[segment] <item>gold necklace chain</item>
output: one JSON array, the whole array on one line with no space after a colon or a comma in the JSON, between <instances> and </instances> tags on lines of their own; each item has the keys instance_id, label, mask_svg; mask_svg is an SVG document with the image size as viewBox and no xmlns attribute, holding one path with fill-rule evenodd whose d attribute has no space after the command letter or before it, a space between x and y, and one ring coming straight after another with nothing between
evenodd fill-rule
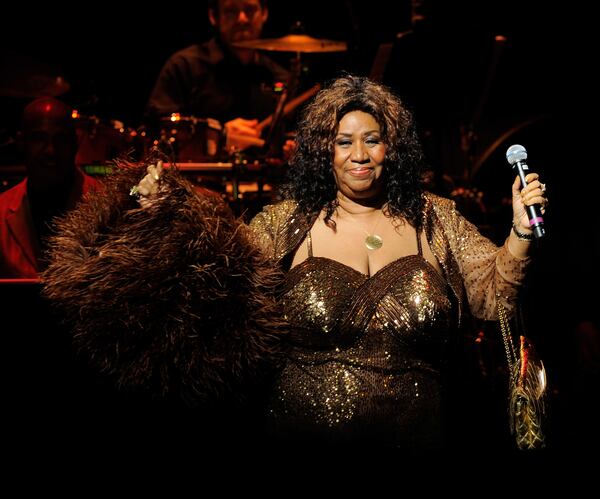
<instances>
[{"instance_id":1,"label":"gold necklace chain","mask_svg":"<svg viewBox=\"0 0 600 499\"><path fill-rule=\"evenodd\" d=\"M378 216L374 227L371 233L364 229L363 230L367 235L364 241L366 247L370 250L375 250L380 249L383 245L383 239L380 235L375 232L379 223L381 219L381 215L383 215L383 206Z\"/></svg>"}]
</instances>

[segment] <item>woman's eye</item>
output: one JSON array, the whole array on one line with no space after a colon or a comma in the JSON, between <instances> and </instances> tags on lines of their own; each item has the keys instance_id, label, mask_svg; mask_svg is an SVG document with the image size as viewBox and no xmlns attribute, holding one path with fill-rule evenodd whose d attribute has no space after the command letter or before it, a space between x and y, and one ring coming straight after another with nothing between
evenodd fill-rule
<instances>
[{"instance_id":1,"label":"woman's eye","mask_svg":"<svg viewBox=\"0 0 600 499\"><path fill-rule=\"evenodd\" d=\"M351 142L346 140L341 140L343 141L337 141L337 145L343 147L351 145Z\"/></svg>"}]
</instances>

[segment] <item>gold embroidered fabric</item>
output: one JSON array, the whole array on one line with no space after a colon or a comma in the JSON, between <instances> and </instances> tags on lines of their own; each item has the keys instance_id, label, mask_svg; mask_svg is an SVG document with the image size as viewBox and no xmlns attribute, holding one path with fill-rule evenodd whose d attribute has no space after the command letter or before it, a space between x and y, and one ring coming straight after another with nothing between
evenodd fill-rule
<instances>
[{"instance_id":1,"label":"gold embroidered fabric","mask_svg":"<svg viewBox=\"0 0 600 499\"><path fill-rule=\"evenodd\" d=\"M391 263L370 277L328 258L310 257L288 272L281 300L284 316L291 326L288 362L272 391L267 415L269 432L280 439L315 440L334 444L355 443L382 446L397 446L407 449L435 449L443 446L444 399L442 370L450 337L449 331L455 331L456 317L445 279L420 255L410 255Z\"/></svg>"},{"instance_id":2,"label":"gold embroidered fabric","mask_svg":"<svg viewBox=\"0 0 600 499\"><path fill-rule=\"evenodd\" d=\"M442 448L444 444L444 424L446 417L444 369L464 307L468 305L477 317L492 319L496 318L495 296L499 294L508 306L513 302L528 261L515 259L505 245L499 248L479 234L474 226L457 213L454 202L429 194L425 203L424 229L429 244L443 271L442 276L419 254L397 259L370 277L331 259L312 256L290 270L287 259L305 238L316 217L299 214L291 201L267 207L251 223L251 228L265 252L287 271L280 301L285 318L290 325L288 361L274 385L268 405L268 429L278 438L304 442L359 443L390 446L421 451Z\"/></svg>"}]
</instances>

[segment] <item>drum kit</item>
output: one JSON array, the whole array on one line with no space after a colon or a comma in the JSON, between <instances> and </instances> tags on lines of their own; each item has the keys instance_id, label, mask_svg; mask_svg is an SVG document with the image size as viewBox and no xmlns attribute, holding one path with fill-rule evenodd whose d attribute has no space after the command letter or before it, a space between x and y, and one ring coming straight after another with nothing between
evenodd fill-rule
<instances>
[{"instance_id":1,"label":"drum kit","mask_svg":"<svg viewBox=\"0 0 600 499\"><path fill-rule=\"evenodd\" d=\"M136 128L128 127L118 120L102 120L97 117L75 114L80 138L80 147L76 162L89 173L102 173L114 158L128 156L134 160L142 158L156 148L172 160L172 164L185 174L207 185L206 179L217 176L228 198L235 200L244 196L246 190L256 190L260 193L269 188L269 183L279 176L285 162L280 151L275 152L269 147L275 128L285 117L316 94L320 88L318 84L298 95L294 95L289 81L284 90L277 93L279 100L275 112L259 123L257 128L265 137L248 137L226 132L222 123L208 117L188 116L176 113L161 118L156 122ZM297 82L299 75L298 61L301 53L323 53L347 51L346 42L313 38L309 36L292 34L280 38L251 40L235 43L238 47L259 50L295 53L296 58L291 67ZM207 182L212 188L216 183Z\"/></svg>"},{"instance_id":2,"label":"drum kit","mask_svg":"<svg viewBox=\"0 0 600 499\"><path fill-rule=\"evenodd\" d=\"M292 34L280 38L268 39L259 39L233 43L237 47L258 50L296 53L296 57L292 63L292 78L295 82L288 81L284 88L278 91L279 101L274 113L259 123L257 127L259 135L269 129L269 136L264 138L239 135L225 131L223 125L214 119L191 116L183 116L178 113L162 118L158 137L152 138L150 145L161 149L170 156L175 158L180 166L187 169L194 168L194 164L199 163L198 168L211 168L204 163L221 163L231 160L245 150L262 151L262 155L269 155L268 147L275 128L283 118L316 94L321 86L317 85L294 97L292 87L297 83L300 67L297 63L301 53L338 52L348 50L345 42L313 38L309 36Z\"/></svg>"},{"instance_id":3,"label":"drum kit","mask_svg":"<svg viewBox=\"0 0 600 499\"><path fill-rule=\"evenodd\" d=\"M299 59L301 54L340 52L348 50L345 42L315 38L301 34L292 34L279 38L250 40L236 43L237 47L265 51L288 52L296 55L292 63L292 78L285 88L277 93L279 99L275 112L260 123L257 128L265 137L249 137L226 133L222 123L208 117L187 116L175 113L160 119L159 124L130 127L118 120L101 118L93 114L83 114L76 110L73 112L79 140L79 148L76 159L77 164L90 174L101 174L110 170L110 163L116 158L123 157L133 160L143 159L152 149L157 149L172 159L174 165L187 174L203 176L214 174L234 183L233 188L228 188L234 198L242 194L242 187L236 181L249 177L261 177L260 186L269 181L264 177L270 175L285 163L281 153L269 147L274 140L273 136L284 117L316 94L320 87L317 85L298 95L293 95L300 75ZM0 96L26 98L35 98L43 96L59 97L69 91L70 85L58 72L35 61L23 61L21 55L19 61L9 66L19 67L20 71L5 72L11 79L0 78Z\"/></svg>"}]
</instances>

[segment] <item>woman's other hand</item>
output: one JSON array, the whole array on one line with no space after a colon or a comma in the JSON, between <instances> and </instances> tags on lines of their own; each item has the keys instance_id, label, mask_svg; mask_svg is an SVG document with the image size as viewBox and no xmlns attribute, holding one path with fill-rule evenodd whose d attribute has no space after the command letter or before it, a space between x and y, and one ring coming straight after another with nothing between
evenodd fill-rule
<instances>
[{"instance_id":1,"label":"woman's other hand","mask_svg":"<svg viewBox=\"0 0 600 499\"><path fill-rule=\"evenodd\" d=\"M147 167L147 173L139 183L137 186L135 186L133 191L139 195L138 200L142 208L147 208L153 203L156 198L159 188L159 183L163 168L163 164L162 160L158 160L155 165L153 163Z\"/></svg>"}]
</instances>

